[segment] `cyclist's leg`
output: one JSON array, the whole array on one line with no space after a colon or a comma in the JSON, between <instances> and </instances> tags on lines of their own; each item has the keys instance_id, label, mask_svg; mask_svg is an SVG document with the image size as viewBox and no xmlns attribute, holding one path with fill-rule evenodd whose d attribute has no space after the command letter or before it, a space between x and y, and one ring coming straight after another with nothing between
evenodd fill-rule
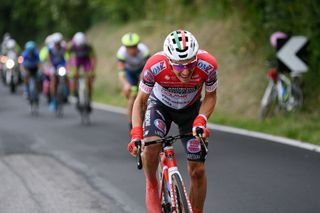
<instances>
[{"instance_id":1,"label":"cyclist's leg","mask_svg":"<svg viewBox=\"0 0 320 213\"><path fill-rule=\"evenodd\" d=\"M194 212L202 212L205 200L206 195L207 183L207 179L205 171L205 162L206 154L201 152L201 147L199 139L192 136L188 138L184 138L182 141L187 155L188 163L188 173L190 177L190 191L189 198ZM194 105L187 109L181 110L175 114L174 118L174 122L178 123L180 134L184 134L192 132L192 125L195 118L198 114L199 107L201 102L194 103ZM184 116L188 114L190 116Z\"/></svg>"},{"instance_id":2,"label":"cyclist's leg","mask_svg":"<svg viewBox=\"0 0 320 213\"><path fill-rule=\"evenodd\" d=\"M149 212L154 212L158 213L161 212L161 206L159 196L158 187L158 183L156 175L157 170L159 161L158 159L159 153L161 150L161 144L152 145L145 147L142 153L143 166L146 179L146 205ZM155 101L149 99L144 122L144 137L146 141L151 140L157 139L166 135L169 128L171 124L171 121L167 114L161 106Z\"/></svg>"},{"instance_id":3,"label":"cyclist's leg","mask_svg":"<svg viewBox=\"0 0 320 213\"><path fill-rule=\"evenodd\" d=\"M28 99L29 97L29 72L27 68L25 66L22 73L22 74L24 86L23 96Z\"/></svg>"},{"instance_id":4,"label":"cyclist's leg","mask_svg":"<svg viewBox=\"0 0 320 213\"><path fill-rule=\"evenodd\" d=\"M86 71L86 76L88 91L90 100L91 100L93 87L93 82L95 77L95 73L94 73L92 61L91 62L90 58L88 58L83 61L83 66L85 73Z\"/></svg>"},{"instance_id":5,"label":"cyclist's leg","mask_svg":"<svg viewBox=\"0 0 320 213\"><path fill-rule=\"evenodd\" d=\"M130 95L129 93L127 109L128 113L128 120L129 126L131 129L132 125L132 119L131 121L132 115L132 111L133 105L137 95L140 71L131 71L127 69L125 69L126 74L126 78L127 80L131 86Z\"/></svg>"},{"instance_id":6,"label":"cyclist's leg","mask_svg":"<svg viewBox=\"0 0 320 213\"><path fill-rule=\"evenodd\" d=\"M70 80L69 85L70 90L70 94L74 96L77 96L77 88L78 84L77 80L78 76L79 66L77 66L75 57L70 60L69 67L70 72L68 76Z\"/></svg>"},{"instance_id":7,"label":"cyclist's leg","mask_svg":"<svg viewBox=\"0 0 320 213\"><path fill-rule=\"evenodd\" d=\"M49 110L53 112L56 111L57 105L57 92L58 80L57 71L56 67L51 67L50 78L50 90L51 98L49 106Z\"/></svg>"}]
</instances>

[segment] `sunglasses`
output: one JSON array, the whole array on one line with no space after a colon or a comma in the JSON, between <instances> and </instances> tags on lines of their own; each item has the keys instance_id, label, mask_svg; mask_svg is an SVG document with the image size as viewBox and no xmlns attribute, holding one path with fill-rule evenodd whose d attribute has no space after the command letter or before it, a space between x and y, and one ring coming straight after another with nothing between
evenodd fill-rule
<instances>
[{"instance_id":1,"label":"sunglasses","mask_svg":"<svg viewBox=\"0 0 320 213\"><path fill-rule=\"evenodd\" d=\"M169 60L171 65L175 71L180 72L181 72L186 69L189 70L193 69L193 67L194 69L197 63L197 58L194 58L196 59L192 61L187 63L181 64L174 63L170 60Z\"/></svg>"}]
</instances>

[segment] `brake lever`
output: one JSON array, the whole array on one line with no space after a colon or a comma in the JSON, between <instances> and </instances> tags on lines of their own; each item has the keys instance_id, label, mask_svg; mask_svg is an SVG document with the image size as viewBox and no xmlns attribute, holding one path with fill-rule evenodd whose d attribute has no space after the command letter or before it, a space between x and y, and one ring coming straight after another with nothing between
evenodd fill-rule
<instances>
[{"instance_id":1,"label":"brake lever","mask_svg":"<svg viewBox=\"0 0 320 213\"><path fill-rule=\"evenodd\" d=\"M200 139L201 144L204 148L206 152L207 153L208 153L208 149L203 137L203 129L199 127L197 127L196 130L196 134Z\"/></svg>"},{"instance_id":2,"label":"brake lever","mask_svg":"<svg viewBox=\"0 0 320 213\"><path fill-rule=\"evenodd\" d=\"M135 140L135 145L137 148L137 154L136 159L137 165L137 169L141 170L143 166L142 164L141 153L141 147L142 145L141 140L137 140L136 142Z\"/></svg>"}]
</instances>

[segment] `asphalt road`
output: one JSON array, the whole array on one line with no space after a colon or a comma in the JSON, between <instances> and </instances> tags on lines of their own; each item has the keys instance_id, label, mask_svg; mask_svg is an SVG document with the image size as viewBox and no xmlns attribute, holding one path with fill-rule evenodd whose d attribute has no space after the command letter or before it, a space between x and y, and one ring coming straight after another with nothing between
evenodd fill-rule
<instances>
[{"instance_id":1,"label":"asphalt road","mask_svg":"<svg viewBox=\"0 0 320 213\"><path fill-rule=\"evenodd\" d=\"M0 85L0 213L23 212L27 213L40 212L116 212L122 213L129 212L136 213L147 212L144 208L144 177L141 171L137 171L134 159L130 157L126 150L126 145L129 139L125 114L95 109L92 115L92 123L89 127L81 125L79 116L71 104L65 108L65 115L61 120L49 112L43 100L39 116L31 116L27 102L19 95L10 95L7 88ZM213 135L210 141L207 163L208 188L205 212L212 213L320 213L320 154L318 153L259 139L213 131ZM186 172L186 165L181 145L177 144L176 149L179 168L183 175L185 182L189 181Z\"/></svg>"}]
</instances>

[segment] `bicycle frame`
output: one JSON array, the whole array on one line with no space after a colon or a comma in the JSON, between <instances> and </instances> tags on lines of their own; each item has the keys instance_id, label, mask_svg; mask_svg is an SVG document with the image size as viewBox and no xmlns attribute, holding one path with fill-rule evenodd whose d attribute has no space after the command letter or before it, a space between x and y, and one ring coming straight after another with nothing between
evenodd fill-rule
<instances>
[{"instance_id":1,"label":"bicycle frame","mask_svg":"<svg viewBox=\"0 0 320 213\"><path fill-rule=\"evenodd\" d=\"M135 144L137 148L137 165L138 169L142 169L141 152L141 148L142 144L148 146L154 144L162 144L162 149L159 155L159 166L161 169L159 176L160 187L159 194L159 198L164 212L180 212L178 207L182 208L178 204L182 205L185 212L193 213L193 212L183 180L181 175L178 169L174 149L172 144L178 139L191 136L193 134L188 134L184 135L170 136L152 141L145 142L143 141L136 141ZM196 131L200 139L201 149L203 151L208 152L207 146L202 136L203 132L202 128L197 128ZM179 183L174 184L173 180L177 178L180 180L174 180ZM170 204L170 209L168 210L166 206L168 204ZM179 203L178 198L182 199L182 203ZM182 193L182 198L180 198L179 192ZM169 203L163 203L166 199ZM167 185L165 184L169 184L169 190ZM167 198L164 196L168 196Z\"/></svg>"},{"instance_id":2,"label":"bicycle frame","mask_svg":"<svg viewBox=\"0 0 320 213\"><path fill-rule=\"evenodd\" d=\"M174 150L172 146L165 146L164 148L163 146L163 151L159 154L160 160L159 165L162 169L162 176L160 180L160 194L159 198L161 201L164 195L164 190L168 190L164 183L169 183L170 189L170 195L172 195L176 194L178 192L173 192L177 189L175 189L172 181L173 179L173 174L177 174L182 184L183 190L184 195L185 195L188 206L189 211L193 213L192 209L185 186L180 173L179 173L176 161ZM171 209L172 211L178 209L176 197L172 197L170 196L171 204Z\"/></svg>"}]
</instances>

